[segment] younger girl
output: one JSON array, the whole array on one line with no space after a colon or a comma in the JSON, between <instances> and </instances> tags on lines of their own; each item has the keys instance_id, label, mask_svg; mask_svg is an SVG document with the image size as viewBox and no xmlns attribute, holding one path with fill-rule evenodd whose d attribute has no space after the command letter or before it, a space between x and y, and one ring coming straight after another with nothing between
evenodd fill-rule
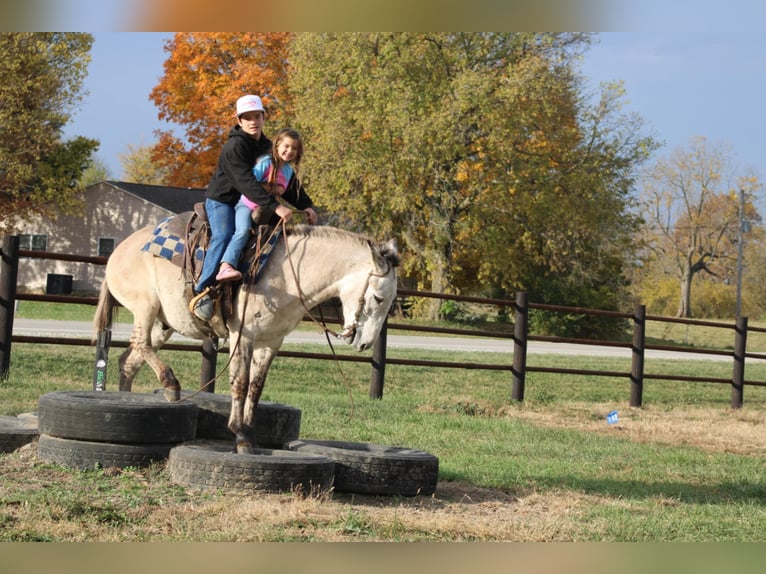
<instances>
[{"instance_id":1,"label":"younger girl","mask_svg":"<svg viewBox=\"0 0 766 574\"><path fill-rule=\"evenodd\" d=\"M263 156L257 160L253 170L254 176L269 193L282 198L297 208L305 211L308 219L308 223L314 225L317 221L317 216L310 198L300 184L297 172L303 153L303 144L300 134L295 130L287 128L279 131L275 137L271 154ZM253 210L259 206L243 194L235 207L235 230L226 253L231 254L234 264L224 261L216 279L220 282L239 279L243 275L234 267L247 243L252 225ZM285 195L286 189L291 191Z\"/></svg>"}]
</instances>

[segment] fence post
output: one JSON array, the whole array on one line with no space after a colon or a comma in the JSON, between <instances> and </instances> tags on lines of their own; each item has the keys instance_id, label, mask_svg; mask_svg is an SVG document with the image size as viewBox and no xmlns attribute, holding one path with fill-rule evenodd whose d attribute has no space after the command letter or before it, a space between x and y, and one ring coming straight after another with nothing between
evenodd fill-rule
<instances>
[{"instance_id":1,"label":"fence post","mask_svg":"<svg viewBox=\"0 0 766 574\"><path fill-rule=\"evenodd\" d=\"M10 365L12 336L14 317L18 271L19 251L19 237L14 235L4 237L0 253L0 380L8 377Z\"/></svg>"},{"instance_id":2,"label":"fence post","mask_svg":"<svg viewBox=\"0 0 766 574\"><path fill-rule=\"evenodd\" d=\"M386 363L387 329L387 325L388 319L386 318L383 324L379 335L373 347L372 358L372 368L369 393L370 398L377 399L382 399L383 393L384 379Z\"/></svg>"},{"instance_id":3,"label":"fence post","mask_svg":"<svg viewBox=\"0 0 766 574\"><path fill-rule=\"evenodd\" d=\"M200 377L200 390L213 393L215 390L215 380L217 367L218 341L217 337L203 339L202 350L201 349L202 359Z\"/></svg>"},{"instance_id":4,"label":"fence post","mask_svg":"<svg viewBox=\"0 0 766 574\"><path fill-rule=\"evenodd\" d=\"M107 328L98 332L97 338L96 357L94 369L93 386L93 391L106 391L106 380L108 360L108 355L111 342L111 329Z\"/></svg>"},{"instance_id":5,"label":"fence post","mask_svg":"<svg viewBox=\"0 0 766 574\"><path fill-rule=\"evenodd\" d=\"M513 363L511 372L512 374L512 399L518 401L523 401L524 397L527 346L528 328L528 294L525 292L517 292L515 306Z\"/></svg>"},{"instance_id":6,"label":"fence post","mask_svg":"<svg viewBox=\"0 0 766 574\"><path fill-rule=\"evenodd\" d=\"M741 408L743 405L743 400L746 346L748 321L747 317L738 317L736 322L735 335L734 360L732 380L731 408Z\"/></svg>"},{"instance_id":7,"label":"fence post","mask_svg":"<svg viewBox=\"0 0 766 574\"><path fill-rule=\"evenodd\" d=\"M646 305L636 304L634 308L633 327L632 358L630 403L630 407L641 407L642 405L644 362L645 357Z\"/></svg>"}]
</instances>

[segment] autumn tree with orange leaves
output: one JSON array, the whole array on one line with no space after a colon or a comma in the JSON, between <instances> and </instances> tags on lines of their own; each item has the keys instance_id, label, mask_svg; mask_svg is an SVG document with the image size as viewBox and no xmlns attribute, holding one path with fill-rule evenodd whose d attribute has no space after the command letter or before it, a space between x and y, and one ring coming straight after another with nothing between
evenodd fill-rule
<instances>
[{"instance_id":1,"label":"autumn tree with orange leaves","mask_svg":"<svg viewBox=\"0 0 766 574\"><path fill-rule=\"evenodd\" d=\"M266 133L269 134L269 125L289 109L290 101L286 78L287 64L287 49L291 33L187 33L176 34L164 47L169 56L164 64L164 73L158 84L151 92L150 98L158 108L160 118L183 127L184 133L182 138L167 130L157 132L158 141L152 148L152 161L167 174L164 184L188 187L204 187L208 183L229 130L235 123L235 102L240 96L251 93L261 96L268 111Z\"/></svg>"}]
</instances>

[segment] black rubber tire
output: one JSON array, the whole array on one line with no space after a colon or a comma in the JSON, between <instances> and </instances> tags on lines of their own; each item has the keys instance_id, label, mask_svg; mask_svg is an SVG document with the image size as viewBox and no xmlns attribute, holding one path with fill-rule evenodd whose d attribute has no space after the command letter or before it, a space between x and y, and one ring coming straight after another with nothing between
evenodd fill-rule
<instances>
[{"instance_id":1,"label":"black rubber tire","mask_svg":"<svg viewBox=\"0 0 766 574\"><path fill-rule=\"evenodd\" d=\"M293 451L317 454L334 460L336 465L335 472L334 490L338 492L368 494L396 495L405 496L428 495L435 493L438 477L438 458L428 452L406 448L354 442L300 439L287 444L288 448Z\"/></svg>"},{"instance_id":2,"label":"black rubber tire","mask_svg":"<svg viewBox=\"0 0 766 574\"><path fill-rule=\"evenodd\" d=\"M301 418L302 414L300 409L279 403L267 401L260 401L256 409L255 424L255 441L258 447L269 449L282 449L288 443L300 437ZM209 439L234 440L234 435L228 428L228 424L231 407L231 396L224 394L201 392L195 394L190 391L182 391L181 397L183 401L186 398L196 404L199 410L198 415L196 437L200 439ZM155 393L163 392L156 389Z\"/></svg>"},{"instance_id":3,"label":"black rubber tire","mask_svg":"<svg viewBox=\"0 0 766 574\"><path fill-rule=\"evenodd\" d=\"M237 454L232 447L203 444L177 446L171 450L167 466L171 479L178 484L205 489L220 489L244 491L289 492L299 488L305 493L314 493L327 490L332 486L335 463L326 457L283 450L255 449L253 454Z\"/></svg>"},{"instance_id":4,"label":"black rubber tire","mask_svg":"<svg viewBox=\"0 0 766 574\"><path fill-rule=\"evenodd\" d=\"M36 424L30 422L22 418L10 416L0 416L0 452L5 453L12 452L21 447L32 442L38 438L39 432Z\"/></svg>"},{"instance_id":5,"label":"black rubber tire","mask_svg":"<svg viewBox=\"0 0 766 574\"><path fill-rule=\"evenodd\" d=\"M43 461L55 463L64 467L84 470L115 467L119 468L134 467L144 467L154 462L166 460L171 450L176 444L130 444L95 442L67 439L41 434L38 443L38 458Z\"/></svg>"},{"instance_id":6,"label":"black rubber tire","mask_svg":"<svg viewBox=\"0 0 766 574\"><path fill-rule=\"evenodd\" d=\"M40 433L62 438L100 442L134 444L160 444L179 443L195 438L197 419L197 406L190 402L167 402L163 396L149 393L94 391L60 391L46 394L39 399L38 413Z\"/></svg>"}]
</instances>

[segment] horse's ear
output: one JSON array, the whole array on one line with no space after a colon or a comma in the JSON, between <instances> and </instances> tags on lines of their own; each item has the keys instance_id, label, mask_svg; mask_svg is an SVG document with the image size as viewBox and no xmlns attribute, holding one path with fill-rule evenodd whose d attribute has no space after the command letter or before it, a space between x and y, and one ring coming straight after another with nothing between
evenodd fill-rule
<instances>
[{"instance_id":1,"label":"horse's ear","mask_svg":"<svg viewBox=\"0 0 766 574\"><path fill-rule=\"evenodd\" d=\"M398 252L396 240L392 238L388 241L384 243L378 243L375 247L374 252L387 264L393 267L398 267L400 263L400 257Z\"/></svg>"}]
</instances>

